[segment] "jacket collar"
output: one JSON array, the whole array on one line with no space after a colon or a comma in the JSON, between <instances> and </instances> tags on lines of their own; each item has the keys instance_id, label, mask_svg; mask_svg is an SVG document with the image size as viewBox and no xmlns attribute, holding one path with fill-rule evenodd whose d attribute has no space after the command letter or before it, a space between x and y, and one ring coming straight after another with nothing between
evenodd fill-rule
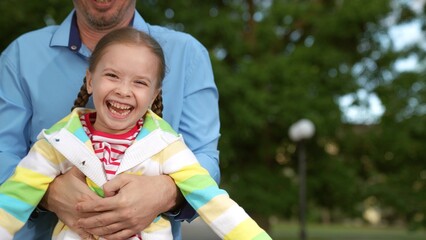
<instances>
[{"instance_id":1,"label":"jacket collar","mask_svg":"<svg viewBox=\"0 0 426 240\"><path fill-rule=\"evenodd\" d=\"M95 111L91 109L81 108L76 108L67 116L58 122L48 130L44 130L39 137L43 137L57 150L67 159L77 167L90 179L100 187L107 181L101 161L96 156L89 138L82 127L79 116L86 113ZM173 142L182 138L172 129L168 123L151 111L149 110L145 117L143 126L140 133L133 144L127 149L124 155L119 168L117 174L124 172L147 160L164 149Z\"/></svg>"},{"instance_id":2,"label":"jacket collar","mask_svg":"<svg viewBox=\"0 0 426 240\"><path fill-rule=\"evenodd\" d=\"M71 113L62 119L47 130L43 131L48 135L63 128L67 129L70 132L77 137L80 141L85 142L90 140L84 130L81 124L80 120L80 116L87 113L96 111L94 109L84 108L75 108ZM167 133L172 136L179 136L168 123L163 119L150 110L149 109L145 116L144 123L140 132L136 138L136 141L138 141L145 137L155 130L159 129L163 132Z\"/></svg>"}]
</instances>

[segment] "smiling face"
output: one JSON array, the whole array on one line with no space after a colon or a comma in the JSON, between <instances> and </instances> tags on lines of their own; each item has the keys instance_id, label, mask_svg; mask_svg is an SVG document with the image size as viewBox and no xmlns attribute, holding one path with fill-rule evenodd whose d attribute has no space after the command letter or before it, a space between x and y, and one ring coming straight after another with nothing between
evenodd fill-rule
<instances>
[{"instance_id":1,"label":"smiling face","mask_svg":"<svg viewBox=\"0 0 426 240\"><path fill-rule=\"evenodd\" d=\"M99 131L115 134L125 133L135 126L136 122L143 117L159 92L159 59L150 49L142 45L126 44L113 44L104 49L103 54L92 71L86 71L87 89L88 93L92 94L95 107L97 111L97 116L94 124L94 128Z\"/></svg>"}]
</instances>

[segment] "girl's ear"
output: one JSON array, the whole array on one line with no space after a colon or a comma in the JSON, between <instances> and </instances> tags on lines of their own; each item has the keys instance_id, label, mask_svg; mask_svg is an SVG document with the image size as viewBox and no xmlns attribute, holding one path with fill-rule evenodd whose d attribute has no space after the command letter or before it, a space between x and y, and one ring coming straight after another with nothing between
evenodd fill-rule
<instances>
[{"instance_id":1,"label":"girl's ear","mask_svg":"<svg viewBox=\"0 0 426 240\"><path fill-rule=\"evenodd\" d=\"M92 82L92 75L89 70L86 70L86 86L87 92L88 94L92 94L93 93Z\"/></svg>"}]
</instances>

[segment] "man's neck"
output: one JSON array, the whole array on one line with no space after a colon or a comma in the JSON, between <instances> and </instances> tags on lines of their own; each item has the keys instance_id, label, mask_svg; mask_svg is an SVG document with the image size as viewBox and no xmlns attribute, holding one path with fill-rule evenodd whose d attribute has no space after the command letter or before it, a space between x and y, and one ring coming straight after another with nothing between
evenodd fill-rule
<instances>
[{"instance_id":1,"label":"man's neck","mask_svg":"<svg viewBox=\"0 0 426 240\"><path fill-rule=\"evenodd\" d=\"M79 29L80 35L82 42L86 47L92 51L93 51L96 45L101 38L113 30L120 28L129 26L130 22L132 19L132 17L124 20L112 27L111 28L99 29L89 25L83 20L79 20L78 16L77 18L77 24Z\"/></svg>"},{"instance_id":2,"label":"man's neck","mask_svg":"<svg viewBox=\"0 0 426 240\"><path fill-rule=\"evenodd\" d=\"M98 41L105 35L110 31L103 31L95 30L88 28L86 28L86 26L79 25L80 36L83 44L92 51L93 51Z\"/></svg>"}]
</instances>

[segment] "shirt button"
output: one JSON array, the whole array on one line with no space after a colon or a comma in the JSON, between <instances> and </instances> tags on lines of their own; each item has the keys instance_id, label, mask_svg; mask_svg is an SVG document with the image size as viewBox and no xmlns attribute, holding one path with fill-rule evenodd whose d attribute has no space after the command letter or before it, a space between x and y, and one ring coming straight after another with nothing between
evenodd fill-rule
<instances>
[{"instance_id":1,"label":"shirt button","mask_svg":"<svg viewBox=\"0 0 426 240\"><path fill-rule=\"evenodd\" d=\"M72 46L71 44L70 49L74 51L77 50L77 46L73 45Z\"/></svg>"}]
</instances>

